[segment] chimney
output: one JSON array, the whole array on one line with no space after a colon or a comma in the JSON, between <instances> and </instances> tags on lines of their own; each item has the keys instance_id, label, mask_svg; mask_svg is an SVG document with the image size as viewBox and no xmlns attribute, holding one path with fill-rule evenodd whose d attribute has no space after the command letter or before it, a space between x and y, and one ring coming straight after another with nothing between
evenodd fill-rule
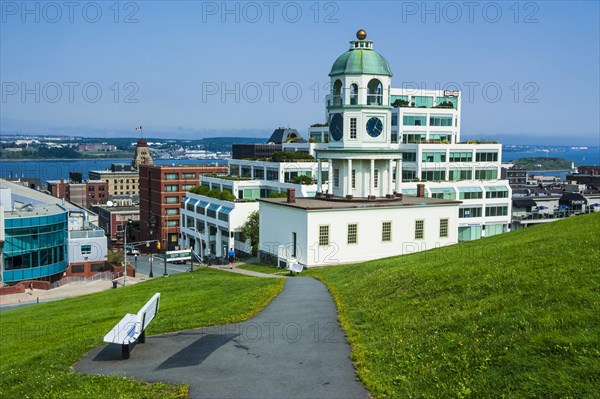
<instances>
[{"instance_id":1,"label":"chimney","mask_svg":"<svg viewBox=\"0 0 600 399\"><path fill-rule=\"evenodd\" d=\"M296 197L294 188L288 188L287 191L287 203L295 203L295 199Z\"/></svg>"},{"instance_id":2,"label":"chimney","mask_svg":"<svg viewBox=\"0 0 600 399\"><path fill-rule=\"evenodd\" d=\"M423 184L417 184L417 197L425 197L425 185Z\"/></svg>"}]
</instances>

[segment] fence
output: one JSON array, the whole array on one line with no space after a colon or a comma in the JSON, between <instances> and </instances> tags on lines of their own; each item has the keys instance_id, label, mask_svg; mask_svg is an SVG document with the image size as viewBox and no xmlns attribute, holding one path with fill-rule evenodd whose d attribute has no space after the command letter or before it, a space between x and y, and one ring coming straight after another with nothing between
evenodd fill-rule
<instances>
[{"instance_id":1,"label":"fence","mask_svg":"<svg viewBox=\"0 0 600 399\"><path fill-rule=\"evenodd\" d=\"M66 285L73 284L77 284L82 285L91 283L96 281L105 280L113 280L113 273L109 271L107 272L103 272L95 274L93 276L85 278L86 277L65 277L60 280L55 282L51 284L51 288L55 288Z\"/></svg>"}]
</instances>

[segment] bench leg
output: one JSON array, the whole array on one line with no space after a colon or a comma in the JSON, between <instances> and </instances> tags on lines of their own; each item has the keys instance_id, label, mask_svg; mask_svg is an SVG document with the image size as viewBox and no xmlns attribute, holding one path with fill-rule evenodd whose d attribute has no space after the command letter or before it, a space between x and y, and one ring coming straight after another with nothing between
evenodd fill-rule
<instances>
[{"instance_id":1,"label":"bench leg","mask_svg":"<svg viewBox=\"0 0 600 399\"><path fill-rule=\"evenodd\" d=\"M122 347L122 359L129 359L130 357L130 349L129 344L123 344Z\"/></svg>"},{"instance_id":2,"label":"bench leg","mask_svg":"<svg viewBox=\"0 0 600 399\"><path fill-rule=\"evenodd\" d=\"M144 344L146 340L145 339L145 331L142 331L141 335L139 336L138 341L139 343Z\"/></svg>"}]
</instances>

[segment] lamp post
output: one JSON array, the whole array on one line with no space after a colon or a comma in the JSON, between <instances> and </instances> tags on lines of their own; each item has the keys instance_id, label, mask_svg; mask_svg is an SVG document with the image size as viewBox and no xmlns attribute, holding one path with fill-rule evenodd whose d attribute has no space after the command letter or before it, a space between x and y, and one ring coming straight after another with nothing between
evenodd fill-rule
<instances>
[{"instance_id":1,"label":"lamp post","mask_svg":"<svg viewBox=\"0 0 600 399\"><path fill-rule=\"evenodd\" d=\"M124 272L123 279L124 277L123 283L124 288L126 284L127 266L127 229L128 225L133 221L130 219L128 219L125 224L124 233Z\"/></svg>"},{"instance_id":2,"label":"lamp post","mask_svg":"<svg viewBox=\"0 0 600 399\"><path fill-rule=\"evenodd\" d=\"M164 272L163 276L168 276L167 271L167 251L168 253L166 246L166 240L163 240L164 245L163 245L165 249L164 252L164 258L163 256L164 262Z\"/></svg>"}]
</instances>

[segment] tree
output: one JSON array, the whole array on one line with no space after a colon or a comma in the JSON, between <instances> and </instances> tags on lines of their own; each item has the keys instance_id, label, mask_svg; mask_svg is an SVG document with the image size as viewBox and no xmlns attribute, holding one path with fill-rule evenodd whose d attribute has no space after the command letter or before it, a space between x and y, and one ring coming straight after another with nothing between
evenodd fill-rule
<instances>
[{"instance_id":1,"label":"tree","mask_svg":"<svg viewBox=\"0 0 600 399\"><path fill-rule=\"evenodd\" d=\"M121 266L124 261L124 253L123 249L119 248L120 249L114 249L110 251L108 251L107 256L107 261L112 264L116 266Z\"/></svg>"},{"instance_id":2,"label":"tree","mask_svg":"<svg viewBox=\"0 0 600 399\"><path fill-rule=\"evenodd\" d=\"M259 211L255 211L250 214L245 222L241 227L242 232L245 237L250 240L250 244L252 247L252 253L255 255L257 252L259 240Z\"/></svg>"}]
</instances>

